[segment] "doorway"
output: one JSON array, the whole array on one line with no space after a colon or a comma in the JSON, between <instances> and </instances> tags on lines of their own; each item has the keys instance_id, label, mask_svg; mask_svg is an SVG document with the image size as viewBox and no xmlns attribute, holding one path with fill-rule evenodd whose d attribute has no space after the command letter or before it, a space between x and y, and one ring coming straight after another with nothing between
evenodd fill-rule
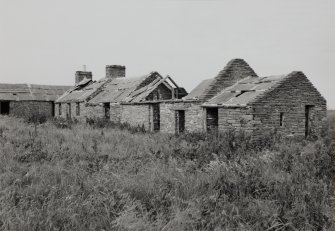
<instances>
[{"instance_id":1,"label":"doorway","mask_svg":"<svg viewBox=\"0 0 335 231\"><path fill-rule=\"evenodd\" d=\"M206 108L206 120L207 132L217 131L218 129L218 108Z\"/></svg>"},{"instance_id":2,"label":"doorway","mask_svg":"<svg viewBox=\"0 0 335 231\"><path fill-rule=\"evenodd\" d=\"M158 104L154 104L152 105L153 109L153 130L155 131L159 131L160 129L160 105Z\"/></svg>"},{"instance_id":3,"label":"doorway","mask_svg":"<svg viewBox=\"0 0 335 231\"><path fill-rule=\"evenodd\" d=\"M109 120L110 118L110 103L104 103L104 111L105 119Z\"/></svg>"},{"instance_id":4,"label":"doorway","mask_svg":"<svg viewBox=\"0 0 335 231\"><path fill-rule=\"evenodd\" d=\"M3 115L8 115L10 111L10 102L8 101L4 101L0 102L0 114Z\"/></svg>"},{"instance_id":5,"label":"doorway","mask_svg":"<svg viewBox=\"0 0 335 231\"><path fill-rule=\"evenodd\" d=\"M183 110L176 110L175 113L175 133L178 134L183 133L185 130L185 111Z\"/></svg>"},{"instance_id":6,"label":"doorway","mask_svg":"<svg viewBox=\"0 0 335 231\"><path fill-rule=\"evenodd\" d=\"M67 115L66 116L68 120L71 120L71 103L68 103L67 106Z\"/></svg>"}]
</instances>

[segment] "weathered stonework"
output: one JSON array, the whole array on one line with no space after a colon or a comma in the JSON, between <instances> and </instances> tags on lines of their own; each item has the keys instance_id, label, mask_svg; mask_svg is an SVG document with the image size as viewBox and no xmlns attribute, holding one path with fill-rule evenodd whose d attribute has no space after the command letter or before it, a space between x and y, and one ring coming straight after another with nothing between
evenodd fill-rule
<instances>
[{"instance_id":1,"label":"weathered stonework","mask_svg":"<svg viewBox=\"0 0 335 231\"><path fill-rule=\"evenodd\" d=\"M17 116L24 117L34 115L36 114L43 115L50 117L54 116L54 106L53 102L41 101L11 101L9 105L10 105L10 114Z\"/></svg>"},{"instance_id":2,"label":"weathered stonework","mask_svg":"<svg viewBox=\"0 0 335 231\"><path fill-rule=\"evenodd\" d=\"M202 104L199 102L187 102L178 101L174 102L162 102L160 106L161 124L161 131L167 133L175 133L176 124L176 120L175 116L176 110L185 110L185 132L198 132L204 130L204 109L200 105Z\"/></svg>"},{"instance_id":3,"label":"weathered stonework","mask_svg":"<svg viewBox=\"0 0 335 231\"><path fill-rule=\"evenodd\" d=\"M282 134L298 136L305 136L306 128L306 112L305 110L308 105L313 106L310 115L310 121L311 135L319 135L326 124L326 116L327 110L326 105L326 101L302 72L295 72L278 86L274 90L270 91L252 104L254 119L256 122L254 130L257 134L263 133L264 130L273 130L275 129ZM280 126L280 113L283 113L283 117L282 126Z\"/></svg>"}]
</instances>

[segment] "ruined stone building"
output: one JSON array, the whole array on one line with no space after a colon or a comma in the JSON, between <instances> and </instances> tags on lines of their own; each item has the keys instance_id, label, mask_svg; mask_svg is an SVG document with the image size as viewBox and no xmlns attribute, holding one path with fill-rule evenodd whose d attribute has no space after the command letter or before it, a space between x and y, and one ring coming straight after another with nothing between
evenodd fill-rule
<instances>
[{"instance_id":1,"label":"ruined stone building","mask_svg":"<svg viewBox=\"0 0 335 231\"><path fill-rule=\"evenodd\" d=\"M54 102L71 87L67 86L51 86L45 85L23 84L0 84L0 114L3 115L28 116L36 114L41 114L45 115L49 117L54 116Z\"/></svg>"},{"instance_id":2,"label":"ruined stone building","mask_svg":"<svg viewBox=\"0 0 335 231\"><path fill-rule=\"evenodd\" d=\"M180 98L188 94L183 88L179 88L173 80L169 76L164 78L157 72L152 72L146 75L134 78L125 78L125 66L114 65L106 66L106 77L97 81L92 81L92 72L84 72L80 71L76 72L76 85L57 100L56 107L56 115L60 117L71 119L85 120L88 118L105 118L115 122L128 123L133 126L143 126L150 131L160 131L160 118L159 101L174 100Z\"/></svg>"},{"instance_id":3,"label":"ruined stone building","mask_svg":"<svg viewBox=\"0 0 335 231\"><path fill-rule=\"evenodd\" d=\"M76 118L80 119L92 117L99 117L121 122L126 122L134 126L143 126L150 131L159 131L170 133L218 131L225 131L232 128L256 134L262 134L266 131L276 131L285 135L294 136L302 136L319 135L325 123L326 117L326 101L302 72L294 72L284 75L259 77L251 67L243 59L233 59L214 78L203 81L187 95L186 91L178 86L170 77L164 78L156 72L137 78L125 78L125 66L106 66L106 78L96 81L92 81L92 72L76 72L76 86L68 91L56 101L56 115L69 118Z\"/></svg>"}]
</instances>

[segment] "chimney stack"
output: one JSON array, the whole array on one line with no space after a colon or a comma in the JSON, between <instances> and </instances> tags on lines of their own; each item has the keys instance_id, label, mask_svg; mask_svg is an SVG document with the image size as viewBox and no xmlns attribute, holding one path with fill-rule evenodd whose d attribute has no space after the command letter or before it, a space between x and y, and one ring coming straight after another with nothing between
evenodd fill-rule
<instances>
[{"instance_id":1,"label":"chimney stack","mask_svg":"<svg viewBox=\"0 0 335 231\"><path fill-rule=\"evenodd\" d=\"M106 78L116 78L125 77L126 73L126 68L125 66L117 65L107 65L106 68Z\"/></svg>"},{"instance_id":2,"label":"chimney stack","mask_svg":"<svg viewBox=\"0 0 335 231\"><path fill-rule=\"evenodd\" d=\"M89 72L85 70L86 71L76 71L75 76L75 84L77 84L82 81L82 80L86 78L87 79L92 80L92 72ZM85 68L86 70L86 67Z\"/></svg>"}]
</instances>

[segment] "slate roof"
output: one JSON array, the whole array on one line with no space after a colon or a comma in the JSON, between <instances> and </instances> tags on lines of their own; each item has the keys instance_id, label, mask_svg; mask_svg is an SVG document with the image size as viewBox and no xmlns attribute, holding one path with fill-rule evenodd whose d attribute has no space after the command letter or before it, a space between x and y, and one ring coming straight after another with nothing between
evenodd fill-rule
<instances>
[{"instance_id":1,"label":"slate roof","mask_svg":"<svg viewBox=\"0 0 335 231\"><path fill-rule=\"evenodd\" d=\"M247 77L238 82L232 86L227 88L222 91L217 95L204 104L204 106L245 106L254 101L258 97L266 92L270 91L276 87L282 80L289 75L277 75L279 76L259 77Z\"/></svg>"},{"instance_id":2,"label":"slate roof","mask_svg":"<svg viewBox=\"0 0 335 231\"><path fill-rule=\"evenodd\" d=\"M105 78L97 81L91 81L93 80L88 81L84 80L71 89L69 90L56 101L58 102L81 102L85 101L93 94L101 88L107 83L112 79L110 79ZM85 84L83 84L84 82L85 81Z\"/></svg>"},{"instance_id":3,"label":"slate roof","mask_svg":"<svg viewBox=\"0 0 335 231\"><path fill-rule=\"evenodd\" d=\"M81 102L85 101L91 104L96 104L110 102L110 103L133 102L139 102L145 100L145 97L156 88L158 83L161 85L163 78L158 72L152 72L146 75L134 78L105 78L98 81L82 81L72 89L67 92L56 101L59 102Z\"/></svg>"},{"instance_id":4,"label":"slate roof","mask_svg":"<svg viewBox=\"0 0 335 231\"><path fill-rule=\"evenodd\" d=\"M211 85L211 84L214 80L214 78L210 79L208 79L204 80L191 91L188 95L183 98L186 100L198 99L200 98L207 92Z\"/></svg>"},{"instance_id":5,"label":"slate roof","mask_svg":"<svg viewBox=\"0 0 335 231\"><path fill-rule=\"evenodd\" d=\"M108 102L115 103L119 103L125 101L125 99L141 85L141 83L151 76L151 74L147 75L135 78L118 78L112 79L112 81L107 84L106 85L102 91L88 102L94 104Z\"/></svg>"},{"instance_id":6,"label":"slate roof","mask_svg":"<svg viewBox=\"0 0 335 231\"><path fill-rule=\"evenodd\" d=\"M17 101L55 101L69 89L72 87L68 86L57 86L47 85L25 84L7 84L3 83L5 84L0 84L0 100Z\"/></svg>"}]
</instances>

